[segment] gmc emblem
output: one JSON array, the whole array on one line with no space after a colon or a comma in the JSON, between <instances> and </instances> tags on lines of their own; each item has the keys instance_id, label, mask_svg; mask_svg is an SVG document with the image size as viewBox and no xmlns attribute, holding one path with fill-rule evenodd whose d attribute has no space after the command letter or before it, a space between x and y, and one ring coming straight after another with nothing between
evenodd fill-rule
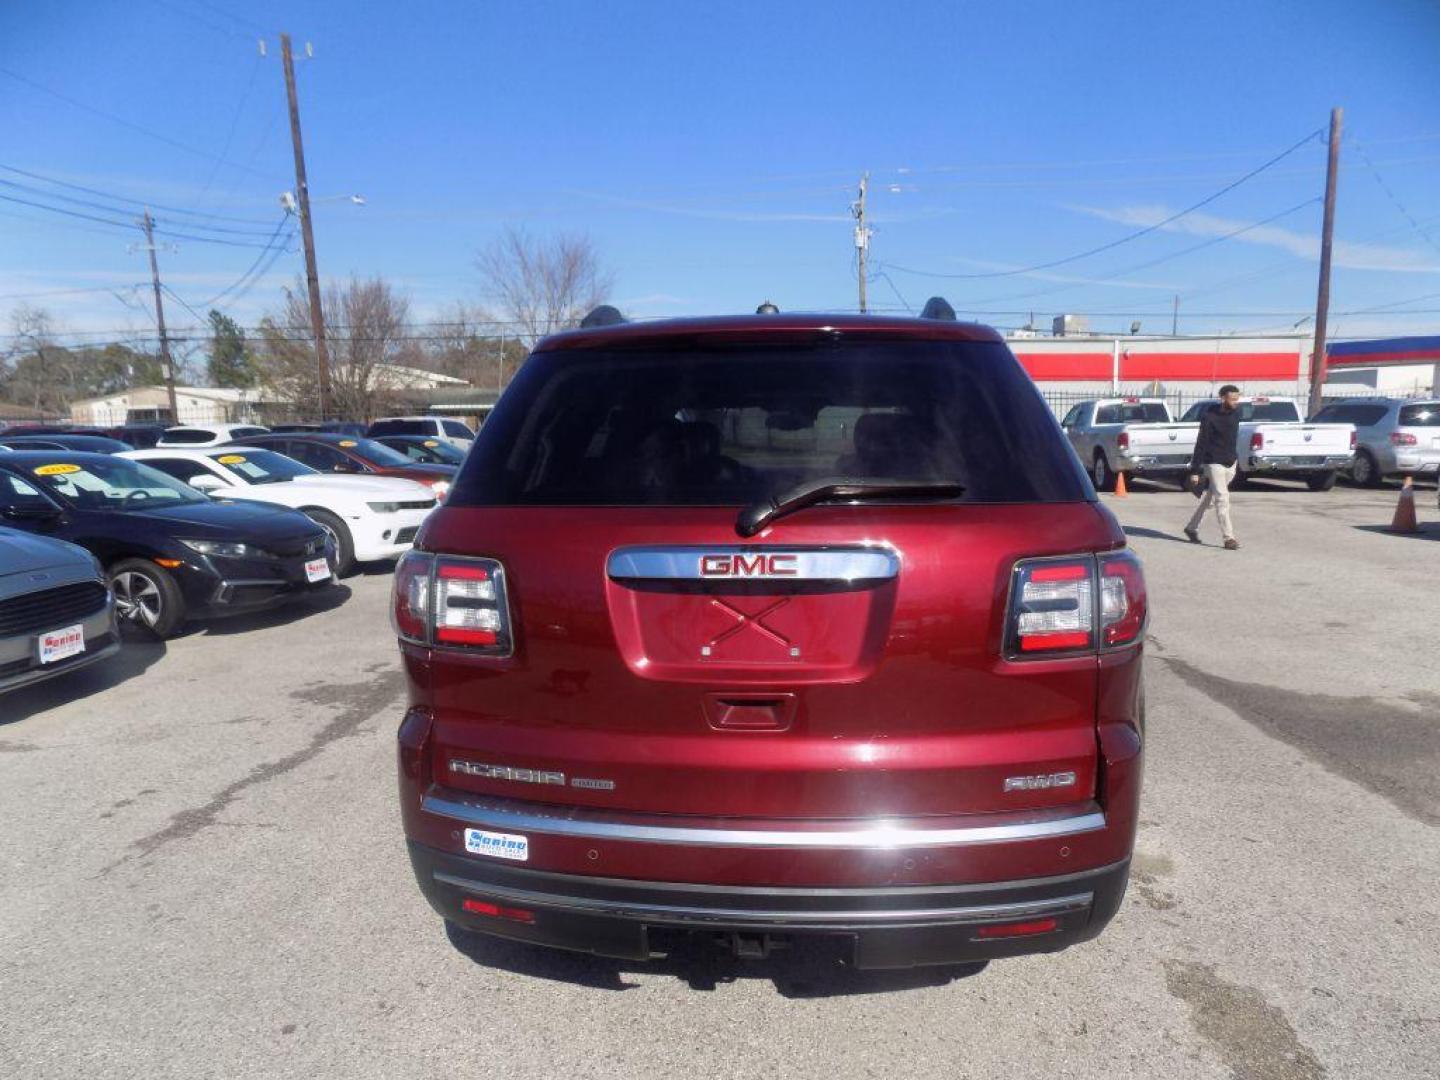
<instances>
[{"instance_id":1,"label":"gmc emblem","mask_svg":"<svg viewBox=\"0 0 1440 1080\"><path fill-rule=\"evenodd\" d=\"M762 578L775 577L791 577L797 575L797 555L780 553L774 554L722 554L702 555L700 561L700 573L702 577Z\"/></svg>"}]
</instances>

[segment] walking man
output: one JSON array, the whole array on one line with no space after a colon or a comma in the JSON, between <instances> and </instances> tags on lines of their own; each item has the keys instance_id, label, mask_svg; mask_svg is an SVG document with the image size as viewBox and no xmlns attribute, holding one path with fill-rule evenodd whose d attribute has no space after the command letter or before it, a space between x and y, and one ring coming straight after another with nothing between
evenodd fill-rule
<instances>
[{"instance_id":1,"label":"walking man","mask_svg":"<svg viewBox=\"0 0 1440 1080\"><path fill-rule=\"evenodd\" d=\"M1240 546L1234 534L1230 511L1229 485L1236 474L1238 428L1240 420L1239 391L1236 386L1227 384L1219 389L1220 404L1206 411L1202 416L1189 471L1192 485L1199 485L1203 476L1207 486L1196 510L1183 532L1192 543L1200 543L1199 527L1207 510L1214 504L1225 550L1238 550Z\"/></svg>"}]
</instances>

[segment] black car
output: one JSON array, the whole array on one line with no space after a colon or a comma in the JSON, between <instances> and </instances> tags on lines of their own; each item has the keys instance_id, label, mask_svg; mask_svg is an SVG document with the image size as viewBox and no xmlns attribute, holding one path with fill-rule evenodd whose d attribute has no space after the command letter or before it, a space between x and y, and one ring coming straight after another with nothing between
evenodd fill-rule
<instances>
[{"instance_id":1,"label":"black car","mask_svg":"<svg viewBox=\"0 0 1440 1080\"><path fill-rule=\"evenodd\" d=\"M0 445L8 446L13 450L64 450L88 453L113 454L135 449L131 444L114 438L96 435L73 434L27 435L0 436Z\"/></svg>"},{"instance_id":2,"label":"black car","mask_svg":"<svg viewBox=\"0 0 1440 1080\"><path fill-rule=\"evenodd\" d=\"M96 454L34 451L0 453L0 521L9 526L79 544L100 559L113 586L120 619L164 638L173 635L189 617L206 618L254 610L291 597L332 587L334 556L324 530L299 511L257 503L213 500L169 476L131 460Z\"/></svg>"},{"instance_id":3,"label":"black car","mask_svg":"<svg viewBox=\"0 0 1440 1080\"><path fill-rule=\"evenodd\" d=\"M437 464L458 466L464 462L465 452L452 444L433 437L413 436L378 436L374 441L404 454L412 461L423 464Z\"/></svg>"}]
</instances>

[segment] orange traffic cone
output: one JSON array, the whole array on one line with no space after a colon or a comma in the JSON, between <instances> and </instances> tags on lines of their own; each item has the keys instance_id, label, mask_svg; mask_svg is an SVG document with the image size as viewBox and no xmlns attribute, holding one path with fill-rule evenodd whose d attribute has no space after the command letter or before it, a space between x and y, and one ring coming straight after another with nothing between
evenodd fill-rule
<instances>
[{"instance_id":1,"label":"orange traffic cone","mask_svg":"<svg viewBox=\"0 0 1440 1080\"><path fill-rule=\"evenodd\" d=\"M1126 483L1125 474L1123 471L1117 471L1114 492L1115 496L1122 498L1128 496L1128 491Z\"/></svg>"},{"instance_id":2,"label":"orange traffic cone","mask_svg":"<svg viewBox=\"0 0 1440 1080\"><path fill-rule=\"evenodd\" d=\"M1404 480L1398 503L1389 530L1396 533L1419 533L1417 521L1412 477L1406 476Z\"/></svg>"}]
</instances>

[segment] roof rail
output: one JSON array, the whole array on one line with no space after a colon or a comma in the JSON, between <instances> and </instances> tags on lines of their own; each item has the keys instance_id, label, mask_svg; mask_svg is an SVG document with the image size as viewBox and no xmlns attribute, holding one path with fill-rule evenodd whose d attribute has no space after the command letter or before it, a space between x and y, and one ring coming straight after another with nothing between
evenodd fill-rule
<instances>
[{"instance_id":1,"label":"roof rail","mask_svg":"<svg viewBox=\"0 0 1440 1080\"><path fill-rule=\"evenodd\" d=\"M943 297L933 296L926 302L919 317L926 319L956 321L956 313L952 306Z\"/></svg>"},{"instance_id":2,"label":"roof rail","mask_svg":"<svg viewBox=\"0 0 1440 1080\"><path fill-rule=\"evenodd\" d=\"M580 322L580 328L584 329L622 324L628 321L618 309L611 305L602 304L590 311Z\"/></svg>"}]
</instances>

